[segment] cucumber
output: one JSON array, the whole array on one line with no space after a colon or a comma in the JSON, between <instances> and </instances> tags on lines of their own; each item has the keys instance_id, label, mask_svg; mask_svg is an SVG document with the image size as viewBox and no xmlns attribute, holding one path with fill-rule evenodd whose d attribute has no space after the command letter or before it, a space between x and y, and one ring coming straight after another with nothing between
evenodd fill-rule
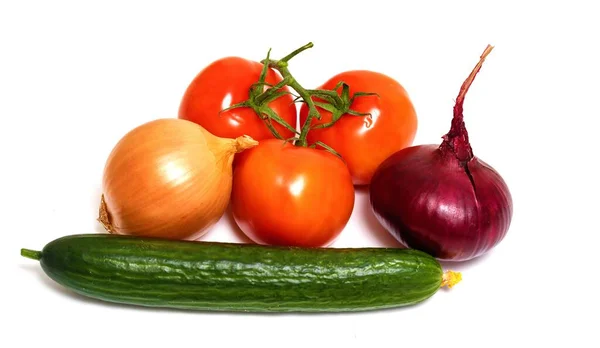
<instances>
[{"instance_id":1,"label":"cucumber","mask_svg":"<svg viewBox=\"0 0 600 348\"><path fill-rule=\"evenodd\" d=\"M460 278L460 273L444 272L439 262L426 253L410 249L386 248L309 248L283 247L228 243L168 240L106 234L82 234L62 237L49 243L40 252L22 248L21 254L26 257L39 260L43 271L53 280L78 294L105 301L131 305L210 311L257 312L341 312L362 311L405 306L421 302L434 295L443 285L453 286Z\"/></svg>"}]
</instances>

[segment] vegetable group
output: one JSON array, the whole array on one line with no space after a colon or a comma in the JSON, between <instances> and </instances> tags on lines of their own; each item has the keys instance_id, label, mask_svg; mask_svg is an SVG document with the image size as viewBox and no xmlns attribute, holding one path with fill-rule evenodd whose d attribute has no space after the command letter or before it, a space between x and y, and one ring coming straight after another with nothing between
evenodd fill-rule
<instances>
[{"instance_id":1,"label":"vegetable group","mask_svg":"<svg viewBox=\"0 0 600 348\"><path fill-rule=\"evenodd\" d=\"M482 55L480 61L463 85L457 98L451 128L441 145L423 145L407 148L396 153L381 164L372 179L370 191L370 200L373 211L381 223L400 241L407 246L422 250L442 260L464 261L479 256L492 248L503 239L509 227L513 213L512 198L505 181L491 166L474 156L463 120L463 104L466 93L492 47L488 46Z\"/></svg>"},{"instance_id":2,"label":"vegetable group","mask_svg":"<svg viewBox=\"0 0 600 348\"><path fill-rule=\"evenodd\" d=\"M289 60L313 46L310 42L280 59L271 59L270 53L260 62L230 56L212 62L189 83L180 104L178 118L152 120L128 132L114 147L105 164L98 219L109 233L65 236L46 245L41 252L22 248L21 255L38 260L48 276L77 293L102 300L133 305L215 311L288 312L347 312L399 307L423 302L444 286L453 287L461 278L461 274L442 270L440 260L465 261L487 252L505 237L513 214L512 197L504 180L494 169L473 154L463 120L463 99L492 46L488 46L457 97L451 128L441 145L412 145L418 125L415 109L404 87L390 76L375 71L355 70L338 73L316 89L304 88L290 70ZM353 212L357 185L368 186L372 211L383 226L409 248L329 248L345 228ZM223 215L229 205L236 225L249 237L252 243L236 244L198 241ZM298 114L294 102L302 103Z\"/></svg>"},{"instance_id":3,"label":"vegetable group","mask_svg":"<svg viewBox=\"0 0 600 348\"><path fill-rule=\"evenodd\" d=\"M212 311L275 312L336 312L359 311L406 306L421 302L432 296L443 286L451 286L460 280L460 274L442 271L440 264L431 256L415 250L375 248L353 249L280 247L239 244L179 241L107 235L84 234L64 237L48 243L42 251L22 250L22 256L37 259L48 276L60 284L80 294L101 300L133 305Z\"/></svg>"},{"instance_id":4,"label":"vegetable group","mask_svg":"<svg viewBox=\"0 0 600 348\"><path fill-rule=\"evenodd\" d=\"M232 164L234 154L257 145L256 140L243 136L236 139L229 139L216 137L197 124L179 119L159 119L142 125L127 133L117 144L112 151L106 163L103 179L103 194L100 206L100 220L108 231L112 233L178 239L195 239L200 237L221 218L229 203L231 190Z\"/></svg>"}]
</instances>

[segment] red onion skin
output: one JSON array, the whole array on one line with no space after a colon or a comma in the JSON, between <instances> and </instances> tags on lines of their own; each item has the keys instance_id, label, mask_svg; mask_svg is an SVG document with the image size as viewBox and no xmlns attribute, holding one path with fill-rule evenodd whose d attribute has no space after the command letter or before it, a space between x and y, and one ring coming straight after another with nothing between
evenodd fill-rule
<instances>
[{"instance_id":1,"label":"red onion skin","mask_svg":"<svg viewBox=\"0 0 600 348\"><path fill-rule=\"evenodd\" d=\"M468 173L463 165L453 153L443 151L439 145L421 145L407 148L395 153L382 163L374 174L370 187L370 202L373 212L381 224L397 239L406 246L424 251L440 260L451 261L464 261L480 256L498 244L505 236L509 228L513 212L512 197L504 180L493 168L476 157L467 162Z\"/></svg>"}]
</instances>

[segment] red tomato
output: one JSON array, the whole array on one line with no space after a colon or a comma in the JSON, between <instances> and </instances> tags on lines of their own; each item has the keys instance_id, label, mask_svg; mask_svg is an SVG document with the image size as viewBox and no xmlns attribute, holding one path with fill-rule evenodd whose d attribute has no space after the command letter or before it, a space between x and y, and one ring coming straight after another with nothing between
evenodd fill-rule
<instances>
[{"instance_id":1,"label":"red tomato","mask_svg":"<svg viewBox=\"0 0 600 348\"><path fill-rule=\"evenodd\" d=\"M249 90L253 84L258 83L263 66L261 63L237 57L226 57L212 63L202 70L192 81L185 92L179 108L179 118L189 120L202 126L217 137L235 138L247 134L256 140L260 140L274 137L261 118L257 115L253 109L246 107L233 109L219 114L220 111L234 104L242 102L249 98ZM297 110L291 95L285 95L269 103L271 109L295 129L297 122ZM266 78L267 83L274 85L282 80L281 76L273 69L269 69ZM286 139L292 137L293 133L273 121L276 130Z\"/></svg>"},{"instance_id":2,"label":"red tomato","mask_svg":"<svg viewBox=\"0 0 600 348\"><path fill-rule=\"evenodd\" d=\"M312 247L322 247L330 245L345 227L351 215L354 205L355 195L351 177L345 164L340 158L324 150L297 146L275 139L261 141L258 146L240 154L233 176L233 184L231 200L234 219L243 232L252 240L259 244Z\"/></svg>"},{"instance_id":3,"label":"red tomato","mask_svg":"<svg viewBox=\"0 0 600 348\"><path fill-rule=\"evenodd\" d=\"M336 150L345 160L351 173L355 185L364 185L369 184L372 176L379 164L392 154L412 144L417 131L417 116L412 103L405 89L395 80L383 74L370 71L347 71L334 76L318 88L332 90L338 82L343 81L350 86L350 97L356 92L367 92L376 93L380 96L357 96L351 106L351 110L363 113L371 113L373 116L360 116L344 115L332 126L328 128L311 130L308 134L307 139L309 143L320 141ZM312 125L330 122L332 117L331 113L319 108L322 120L313 119ZM305 122L309 110L304 103L300 110L300 125Z\"/></svg>"}]
</instances>

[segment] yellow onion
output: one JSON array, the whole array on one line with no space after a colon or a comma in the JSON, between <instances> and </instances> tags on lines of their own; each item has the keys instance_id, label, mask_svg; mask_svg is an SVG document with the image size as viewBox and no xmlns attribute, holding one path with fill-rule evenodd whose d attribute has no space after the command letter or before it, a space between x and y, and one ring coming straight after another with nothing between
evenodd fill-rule
<instances>
[{"instance_id":1,"label":"yellow onion","mask_svg":"<svg viewBox=\"0 0 600 348\"><path fill-rule=\"evenodd\" d=\"M223 215L229 203L232 184L232 165L235 154L257 145L258 142L247 136L232 139L216 137L198 124L180 119L166 118L152 121L139 126L128 133L118 142L110 154L106 163L102 182L103 186L99 220L110 233L185 240L197 239L205 234Z\"/></svg>"}]
</instances>

